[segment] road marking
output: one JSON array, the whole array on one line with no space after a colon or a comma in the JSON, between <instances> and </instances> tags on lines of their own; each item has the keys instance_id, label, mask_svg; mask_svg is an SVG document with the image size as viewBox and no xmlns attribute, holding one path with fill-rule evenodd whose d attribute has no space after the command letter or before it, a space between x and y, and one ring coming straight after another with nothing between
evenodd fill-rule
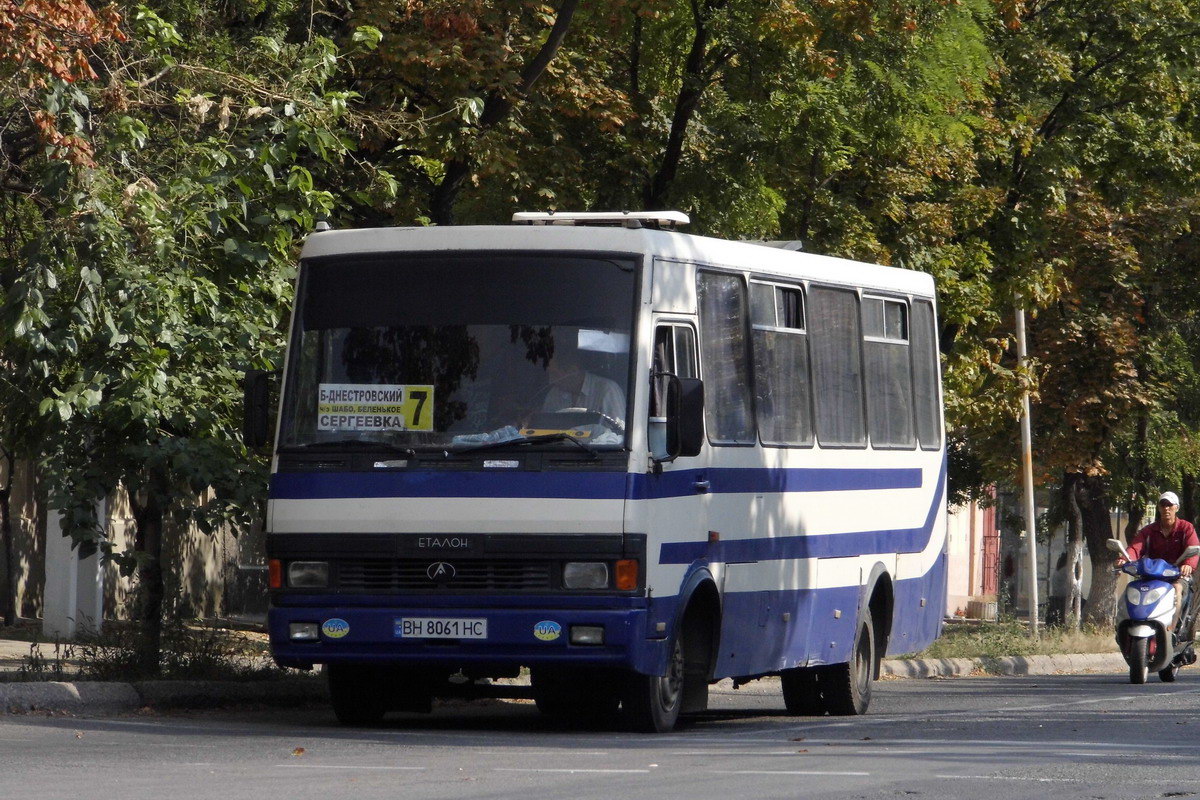
<instances>
[{"instance_id":1,"label":"road marking","mask_svg":"<svg viewBox=\"0 0 1200 800\"><path fill-rule=\"evenodd\" d=\"M1022 706L1005 706L992 710L980 709L940 712L930 712L889 716L866 717L857 719L852 722L826 722L816 719L803 725L793 726L787 730L804 730L858 727L868 724L875 725L947 719L964 716L978 718L983 716L992 717L999 715L1033 711L1050 710L1062 711L1073 706L1086 706L1104 703L1116 706L1126 702L1144 702L1146 698L1145 694L1132 694L1113 697L1099 697L1067 702L1044 703ZM1158 697L1172 697L1200 693L1200 688L1194 689L1159 690ZM761 731L748 731L748 733L757 733Z\"/></svg>"},{"instance_id":2,"label":"road marking","mask_svg":"<svg viewBox=\"0 0 1200 800\"><path fill-rule=\"evenodd\" d=\"M870 772L846 771L793 770L708 770L709 774L744 775L797 775L820 776L871 776Z\"/></svg>"},{"instance_id":3,"label":"road marking","mask_svg":"<svg viewBox=\"0 0 1200 800\"><path fill-rule=\"evenodd\" d=\"M607 769L585 768L493 768L493 771L538 773L565 773L569 774L584 773L627 774L644 774L652 771L649 769Z\"/></svg>"},{"instance_id":4,"label":"road marking","mask_svg":"<svg viewBox=\"0 0 1200 800\"><path fill-rule=\"evenodd\" d=\"M787 750L708 750L674 751L668 753L673 756L710 756L727 757L766 756L789 756L797 754L797 749L789 749ZM803 743L797 743L799 747L803 747Z\"/></svg>"},{"instance_id":5,"label":"road marking","mask_svg":"<svg viewBox=\"0 0 1200 800\"><path fill-rule=\"evenodd\" d=\"M328 770L336 769L357 770L405 771L424 771L426 767L408 766L377 766L365 765L361 766L349 765L307 764L277 764L273 767L288 769L306 768Z\"/></svg>"},{"instance_id":6,"label":"road marking","mask_svg":"<svg viewBox=\"0 0 1200 800\"><path fill-rule=\"evenodd\" d=\"M993 775L989 776L981 775L942 775L940 774L933 777L940 779L994 780L1024 781L1031 782L1065 782L1080 783L1083 779L1063 778L1051 778L1019 776L1007 776Z\"/></svg>"}]
</instances>

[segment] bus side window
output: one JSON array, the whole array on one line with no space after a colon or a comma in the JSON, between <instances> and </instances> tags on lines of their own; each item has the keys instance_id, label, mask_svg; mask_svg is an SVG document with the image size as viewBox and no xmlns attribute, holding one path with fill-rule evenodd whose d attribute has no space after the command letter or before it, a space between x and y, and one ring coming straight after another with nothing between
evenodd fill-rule
<instances>
[{"instance_id":1,"label":"bus side window","mask_svg":"<svg viewBox=\"0 0 1200 800\"><path fill-rule=\"evenodd\" d=\"M908 306L904 300L864 295L862 301L867 411L872 447L892 447L913 449L914 443L912 370L909 349Z\"/></svg>"},{"instance_id":2,"label":"bus side window","mask_svg":"<svg viewBox=\"0 0 1200 800\"><path fill-rule=\"evenodd\" d=\"M822 446L861 447L866 445L866 427L864 418L861 355L860 315L857 294L850 290L813 286L808 293L810 317L809 332L816 412L816 427L818 440Z\"/></svg>"},{"instance_id":3,"label":"bus side window","mask_svg":"<svg viewBox=\"0 0 1200 800\"><path fill-rule=\"evenodd\" d=\"M808 345L802 292L799 287L753 282L751 286L756 405L760 436L765 445L811 445L813 440Z\"/></svg>"},{"instance_id":4,"label":"bus side window","mask_svg":"<svg viewBox=\"0 0 1200 800\"><path fill-rule=\"evenodd\" d=\"M682 378L698 378L696 358L695 332L687 325L661 325L656 329L654 348L652 373L670 373ZM667 380L664 378L653 381L650 402L650 417L661 417L665 413L662 403L666 393Z\"/></svg>"},{"instance_id":5,"label":"bus side window","mask_svg":"<svg viewBox=\"0 0 1200 800\"><path fill-rule=\"evenodd\" d=\"M923 449L938 449L941 445L941 437L939 405L937 352L935 344L935 319L932 305L929 301L916 300L912 307L911 344L915 397L917 432L919 443Z\"/></svg>"},{"instance_id":6,"label":"bus side window","mask_svg":"<svg viewBox=\"0 0 1200 800\"><path fill-rule=\"evenodd\" d=\"M743 279L735 275L699 271L697 278L700 327L705 331L700 343L703 348L706 426L711 440L715 444L755 444L757 440L752 404L748 340L746 289Z\"/></svg>"}]
</instances>

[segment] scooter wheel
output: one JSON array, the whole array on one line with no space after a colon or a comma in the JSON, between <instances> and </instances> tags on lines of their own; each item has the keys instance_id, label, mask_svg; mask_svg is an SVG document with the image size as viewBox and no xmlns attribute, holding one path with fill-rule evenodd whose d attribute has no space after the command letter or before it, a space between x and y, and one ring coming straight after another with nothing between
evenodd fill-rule
<instances>
[{"instance_id":1,"label":"scooter wheel","mask_svg":"<svg viewBox=\"0 0 1200 800\"><path fill-rule=\"evenodd\" d=\"M1175 682L1180 665L1176 664L1171 664L1158 672L1159 677L1162 682Z\"/></svg>"}]
</instances>

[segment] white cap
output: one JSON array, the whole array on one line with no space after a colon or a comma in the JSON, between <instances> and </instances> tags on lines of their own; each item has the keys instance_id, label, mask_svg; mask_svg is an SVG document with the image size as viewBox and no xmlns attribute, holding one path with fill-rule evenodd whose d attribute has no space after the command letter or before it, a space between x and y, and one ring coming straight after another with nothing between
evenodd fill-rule
<instances>
[{"instance_id":1,"label":"white cap","mask_svg":"<svg viewBox=\"0 0 1200 800\"><path fill-rule=\"evenodd\" d=\"M1165 500L1169 501L1171 505L1178 506L1179 504L1179 498L1174 492L1166 491L1161 494L1159 498L1160 503Z\"/></svg>"}]
</instances>

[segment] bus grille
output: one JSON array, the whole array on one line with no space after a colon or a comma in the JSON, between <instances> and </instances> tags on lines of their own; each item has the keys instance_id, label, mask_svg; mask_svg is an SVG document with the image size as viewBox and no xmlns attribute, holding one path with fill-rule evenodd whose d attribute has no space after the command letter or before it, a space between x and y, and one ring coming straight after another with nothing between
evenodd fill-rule
<instances>
[{"instance_id":1,"label":"bus grille","mask_svg":"<svg viewBox=\"0 0 1200 800\"><path fill-rule=\"evenodd\" d=\"M431 579L429 575L432 562L427 560L377 559L340 560L338 568L338 585L342 592L395 592L419 590L448 592L489 590L520 591L547 590L551 588L551 563L537 562L506 560L472 561L464 560L452 562L453 576Z\"/></svg>"}]
</instances>

